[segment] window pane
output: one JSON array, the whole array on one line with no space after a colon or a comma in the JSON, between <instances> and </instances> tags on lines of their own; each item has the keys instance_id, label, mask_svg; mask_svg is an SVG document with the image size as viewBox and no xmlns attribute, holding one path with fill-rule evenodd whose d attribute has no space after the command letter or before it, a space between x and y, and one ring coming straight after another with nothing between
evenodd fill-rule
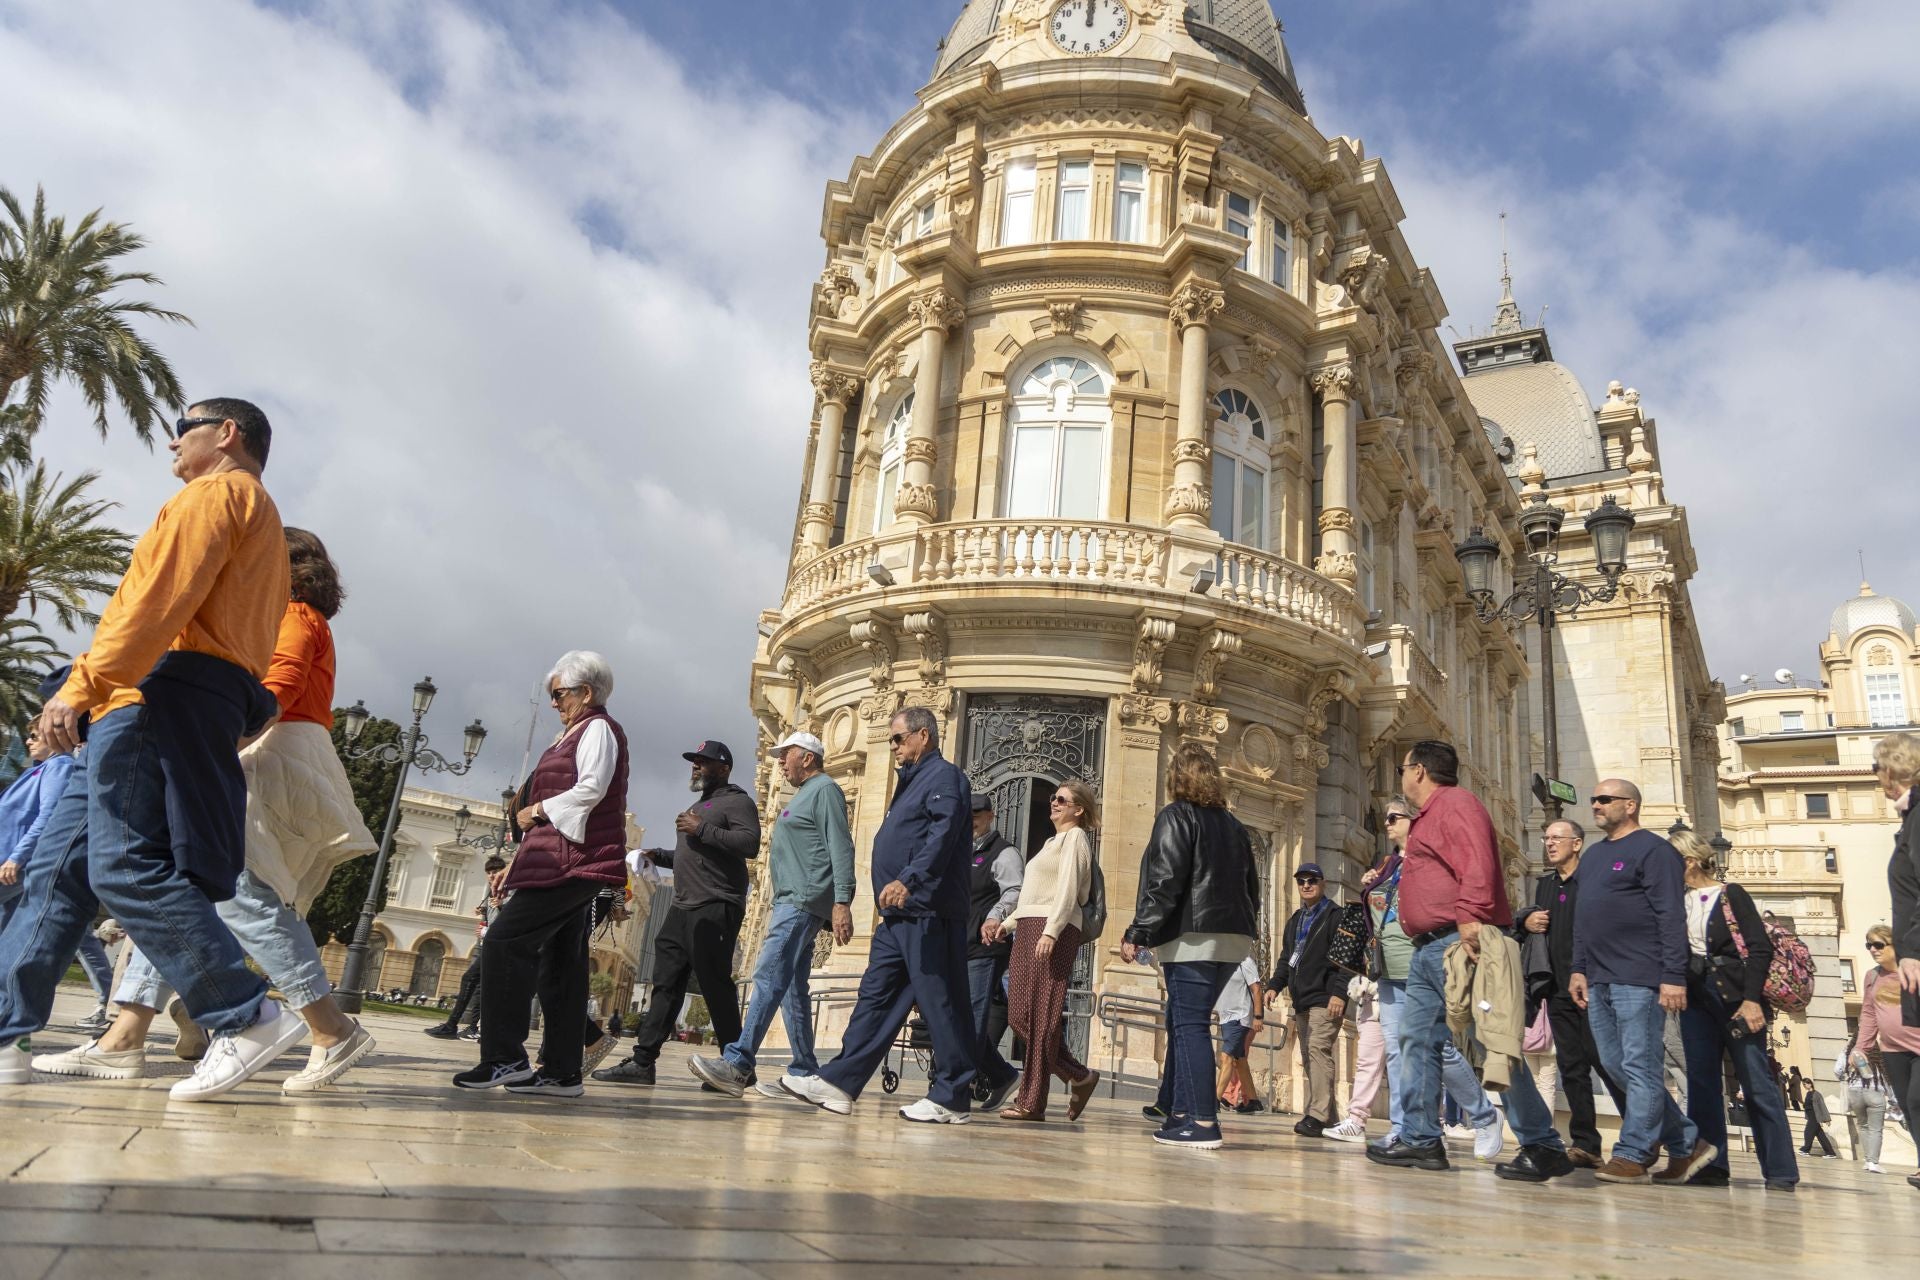
<instances>
[{"instance_id":1,"label":"window pane","mask_svg":"<svg viewBox=\"0 0 1920 1280\"><path fill-rule=\"evenodd\" d=\"M878 501L876 509L875 531L883 530L892 523L895 496L899 478L899 467L891 466L883 470L880 479Z\"/></svg>"},{"instance_id":2,"label":"window pane","mask_svg":"<svg viewBox=\"0 0 1920 1280\"><path fill-rule=\"evenodd\" d=\"M1212 456L1212 477L1211 481L1212 503L1210 523L1213 530L1229 541L1236 540L1236 524L1234 508L1236 492L1235 481L1237 464L1232 457L1216 449Z\"/></svg>"},{"instance_id":3,"label":"window pane","mask_svg":"<svg viewBox=\"0 0 1920 1280\"><path fill-rule=\"evenodd\" d=\"M1086 239L1090 232L1090 206L1091 162L1075 161L1062 164L1060 168L1060 183L1055 233L1055 239L1072 240Z\"/></svg>"},{"instance_id":4,"label":"window pane","mask_svg":"<svg viewBox=\"0 0 1920 1280\"><path fill-rule=\"evenodd\" d=\"M1284 289L1291 289L1291 273L1290 230L1286 223L1278 219L1271 219L1271 263L1270 280Z\"/></svg>"},{"instance_id":5,"label":"window pane","mask_svg":"<svg viewBox=\"0 0 1920 1280\"><path fill-rule=\"evenodd\" d=\"M1899 726L1908 723L1900 674L1896 672L1872 674L1865 677L1865 683L1870 723L1873 727Z\"/></svg>"},{"instance_id":6,"label":"window pane","mask_svg":"<svg viewBox=\"0 0 1920 1280\"><path fill-rule=\"evenodd\" d=\"M1007 515L1012 518L1043 517L1050 514L1053 430L1049 425L1017 427L1014 434L1014 454L1007 499Z\"/></svg>"},{"instance_id":7,"label":"window pane","mask_svg":"<svg viewBox=\"0 0 1920 1280\"><path fill-rule=\"evenodd\" d=\"M1006 193L1001 241L1002 245L1024 245L1032 242L1033 238L1035 168L1032 161L1009 165L1006 172Z\"/></svg>"},{"instance_id":8,"label":"window pane","mask_svg":"<svg viewBox=\"0 0 1920 1280\"><path fill-rule=\"evenodd\" d=\"M1242 270L1251 270L1253 253L1251 241L1253 204L1250 197L1229 193L1226 199L1225 229L1231 234L1249 239L1249 245L1238 265Z\"/></svg>"},{"instance_id":9,"label":"window pane","mask_svg":"<svg viewBox=\"0 0 1920 1280\"><path fill-rule=\"evenodd\" d=\"M1103 456L1101 427L1076 427L1065 428L1061 463L1059 515L1063 518L1092 520L1100 517L1099 502Z\"/></svg>"},{"instance_id":10,"label":"window pane","mask_svg":"<svg viewBox=\"0 0 1920 1280\"><path fill-rule=\"evenodd\" d=\"M1241 465L1240 470L1239 525L1240 529L1237 540L1248 545L1265 549L1265 518L1266 474L1251 466Z\"/></svg>"},{"instance_id":11,"label":"window pane","mask_svg":"<svg viewBox=\"0 0 1920 1280\"><path fill-rule=\"evenodd\" d=\"M1123 188L1116 193L1115 222L1115 240L1125 243L1145 243L1143 197L1141 192L1127 190Z\"/></svg>"}]
</instances>

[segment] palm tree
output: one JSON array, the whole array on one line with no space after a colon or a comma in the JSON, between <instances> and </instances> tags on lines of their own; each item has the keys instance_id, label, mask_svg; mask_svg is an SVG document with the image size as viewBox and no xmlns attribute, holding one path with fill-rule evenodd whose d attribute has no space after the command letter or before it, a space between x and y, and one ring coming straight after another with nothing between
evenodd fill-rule
<instances>
[{"instance_id":1,"label":"palm tree","mask_svg":"<svg viewBox=\"0 0 1920 1280\"><path fill-rule=\"evenodd\" d=\"M63 655L51 639L40 633L30 620L22 618L11 618L0 622L0 727L11 731L15 738L23 737L29 722L40 706L38 684Z\"/></svg>"},{"instance_id":2,"label":"palm tree","mask_svg":"<svg viewBox=\"0 0 1920 1280\"><path fill-rule=\"evenodd\" d=\"M51 607L60 626L70 630L99 619L88 607L88 597L112 592L128 566L132 538L102 523L103 516L119 504L87 498L86 492L99 476L91 471L66 484L58 473L49 479L44 462L0 472L0 619L12 619L23 604L30 615L43 603Z\"/></svg>"},{"instance_id":3,"label":"palm tree","mask_svg":"<svg viewBox=\"0 0 1920 1280\"><path fill-rule=\"evenodd\" d=\"M20 459L26 442L41 427L53 383L68 378L81 388L103 438L107 434L109 401L117 402L143 442L151 443L153 428L184 405L171 365L127 323L131 315L189 323L187 317L145 301L111 296L128 284L159 285L152 273L118 271L116 261L146 246L143 238L119 223L103 221L97 209L69 230L63 217L47 217L44 193L38 189L30 216L8 188L0 191L0 328L0 455Z\"/></svg>"}]
</instances>

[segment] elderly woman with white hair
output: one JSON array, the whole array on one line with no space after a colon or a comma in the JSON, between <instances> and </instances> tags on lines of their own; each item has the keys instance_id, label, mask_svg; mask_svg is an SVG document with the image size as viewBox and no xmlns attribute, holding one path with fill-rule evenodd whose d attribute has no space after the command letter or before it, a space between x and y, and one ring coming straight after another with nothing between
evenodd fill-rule
<instances>
[{"instance_id":1,"label":"elderly woman with white hair","mask_svg":"<svg viewBox=\"0 0 1920 1280\"><path fill-rule=\"evenodd\" d=\"M476 1090L502 1086L515 1093L569 1097L583 1093L583 1043L587 1022L590 906L601 890L627 882L625 818L629 767L628 739L604 708L614 683L609 665L598 653L575 651L562 656L546 679L549 699L561 716L564 729L534 767L516 821L525 834L509 867L489 878L491 889L511 893L490 927L482 953L480 1065L453 1078L456 1086ZM525 1044L530 1029L531 1001L537 995L542 1011L544 1039L538 1068L528 1061Z\"/></svg>"}]
</instances>

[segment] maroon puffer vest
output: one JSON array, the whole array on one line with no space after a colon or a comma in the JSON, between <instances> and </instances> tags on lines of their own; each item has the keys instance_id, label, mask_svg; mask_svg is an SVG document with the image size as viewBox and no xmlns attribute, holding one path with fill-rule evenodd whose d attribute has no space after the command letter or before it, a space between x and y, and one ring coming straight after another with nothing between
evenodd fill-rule
<instances>
[{"instance_id":1,"label":"maroon puffer vest","mask_svg":"<svg viewBox=\"0 0 1920 1280\"><path fill-rule=\"evenodd\" d=\"M575 878L624 885L627 879L625 821L629 766L628 743L622 727L602 709L594 709L568 729L564 736L545 752L535 767L527 793L529 804L564 793L578 782L576 751L586 728L595 720L604 720L614 735L618 750L617 763L606 794L588 816L583 842L568 840L552 823L542 822L527 832L511 864L505 887L511 889L550 887Z\"/></svg>"}]
</instances>

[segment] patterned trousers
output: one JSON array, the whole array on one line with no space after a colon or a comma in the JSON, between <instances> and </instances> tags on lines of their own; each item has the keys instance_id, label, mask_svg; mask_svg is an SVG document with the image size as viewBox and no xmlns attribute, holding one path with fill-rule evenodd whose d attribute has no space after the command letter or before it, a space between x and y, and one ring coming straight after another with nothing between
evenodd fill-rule
<instances>
[{"instance_id":1,"label":"patterned trousers","mask_svg":"<svg viewBox=\"0 0 1920 1280\"><path fill-rule=\"evenodd\" d=\"M1062 1018L1072 969L1082 941L1079 929L1070 925L1063 930L1044 966L1035 953L1043 933L1044 919L1029 918L1021 920L1015 935L1010 965L1008 1015L1010 1024L1027 1046L1016 1106L1035 1114L1044 1114L1053 1075L1070 1085L1085 1078L1088 1069L1076 1060L1065 1044Z\"/></svg>"}]
</instances>

